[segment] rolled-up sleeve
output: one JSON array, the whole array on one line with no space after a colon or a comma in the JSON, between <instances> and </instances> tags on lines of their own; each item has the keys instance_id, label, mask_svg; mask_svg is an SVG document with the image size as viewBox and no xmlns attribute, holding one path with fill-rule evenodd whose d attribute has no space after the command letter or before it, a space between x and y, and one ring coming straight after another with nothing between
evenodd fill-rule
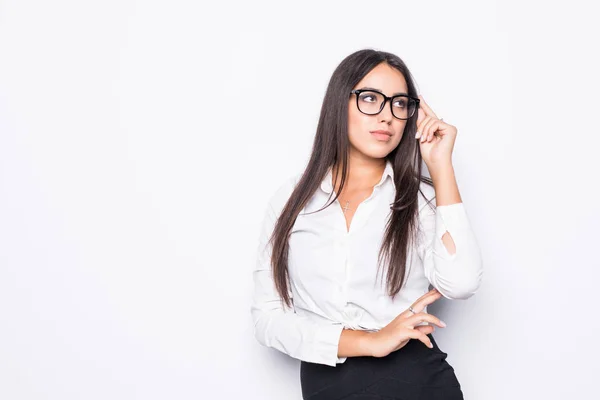
<instances>
[{"instance_id":1,"label":"rolled-up sleeve","mask_svg":"<svg viewBox=\"0 0 600 400\"><path fill-rule=\"evenodd\" d=\"M284 309L279 295L276 290L272 274L271 262L272 246L268 241L273 230L278 214L279 204L271 204L282 202L271 199L264 214L259 239L256 262L253 272L253 295L251 309L251 313L254 326L254 336L261 345L276 349L294 358L309 362L333 366L345 362L347 357L337 357L340 337L343 329L343 324L332 321L315 320L305 316L297 314L294 310ZM293 297L289 290L290 298Z\"/></svg>"},{"instance_id":2,"label":"rolled-up sleeve","mask_svg":"<svg viewBox=\"0 0 600 400\"><path fill-rule=\"evenodd\" d=\"M427 204L420 209L419 217L422 229L422 234L419 246L419 256L423 264L425 274L430 283L445 297L449 299L466 299L475 294L481 283L483 272L483 262L479 244L471 227L463 202L449 205L437 206ZM443 242L442 237L448 231L455 245L455 253L450 254Z\"/></svg>"}]
</instances>

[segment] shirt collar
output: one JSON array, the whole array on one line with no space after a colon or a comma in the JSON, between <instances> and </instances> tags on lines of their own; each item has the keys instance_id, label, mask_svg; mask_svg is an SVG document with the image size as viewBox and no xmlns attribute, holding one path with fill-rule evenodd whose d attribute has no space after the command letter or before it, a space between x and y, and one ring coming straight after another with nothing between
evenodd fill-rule
<instances>
[{"instance_id":1,"label":"shirt collar","mask_svg":"<svg viewBox=\"0 0 600 400\"><path fill-rule=\"evenodd\" d=\"M387 177L389 176L395 189L394 177L394 173L392 164L390 160L386 160L386 165L384 171L380 180L375 186L375 188L381 186L385 182ZM329 167L328 171L320 186L323 191L330 194L333 190L333 186L332 181L333 176L332 171L333 167Z\"/></svg>"}]
</instances>

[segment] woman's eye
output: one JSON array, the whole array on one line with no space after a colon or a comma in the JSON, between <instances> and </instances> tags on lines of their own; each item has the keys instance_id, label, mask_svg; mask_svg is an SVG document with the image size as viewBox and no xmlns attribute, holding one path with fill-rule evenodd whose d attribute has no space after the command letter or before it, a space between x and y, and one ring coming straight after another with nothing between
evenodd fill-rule
<instances>
[{"instance_id":1,"label":"woman's eye","mask_svg":"<svg viewBox=\"0 0 600 400\"><path fill-rule=\"evenodd\" d=\"M361 96L361 98L362 101L371 102L375 101L374 96L370 95L365 95Z\"/></svg>"},{"instance_id":2,"label":"woman's eye","mask_svg":"<svg viewBox=\"0 0 600 400\"><path fill-rule=\"evenodd\" d=\"M394 102L394 107L403 108L407 107L406 106L406 101L404 100L398 100Z\"/></svg>"}]
</instances>

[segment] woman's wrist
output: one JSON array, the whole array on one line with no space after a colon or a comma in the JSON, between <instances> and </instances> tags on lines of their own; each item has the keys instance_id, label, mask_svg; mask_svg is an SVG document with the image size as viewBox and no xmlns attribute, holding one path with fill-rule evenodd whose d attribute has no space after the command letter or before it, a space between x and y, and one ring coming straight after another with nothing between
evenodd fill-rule
<instances>
[{"instance_id":1,"label":"woman's wrist","mask_svg":"<svg viewBox=\"0 0 600 400\"><path fill-rule=\"evenodd\" d=\"M373 333L368 331L347 329L343 329L342 332L338 348L338 357L372 356L372 345Z\"/></svg>"},{"instance_id":2,"label":"woman's wrist","mask_svg":"<svg viewBox=\"0 0 600 400\"><path fill-rule=\"evenodd\" d=\"M363 331L362 330L363 334L361 338L361 342L359 345L361 348L363 353L367 356L374 356L373 351L373 342L375 338L375 333L377 332L367 331Z\"/></svg>"}]
</instances>

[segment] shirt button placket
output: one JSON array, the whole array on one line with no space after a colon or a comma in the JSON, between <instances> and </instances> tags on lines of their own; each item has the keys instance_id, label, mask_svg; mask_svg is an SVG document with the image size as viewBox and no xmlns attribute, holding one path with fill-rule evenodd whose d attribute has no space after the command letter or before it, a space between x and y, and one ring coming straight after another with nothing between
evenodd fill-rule
<instances>
[{"instance_id":1,"label":"shirt button placket","mask_svg":"<svg viewBox=\"0 0 600 400\"><path fill-rule=\"evenodd\" d=\"M342 253L344 269L344 280L342 284L343 302L342 300L343 307L343 311L342 311L345 322L349 324L352 329L356 329L353 323L353 317L350 312L351 311L348 305L349 266L348 256L349 232L345 232L340 241L341 253Z\"/></svg>"}]
</instances>

